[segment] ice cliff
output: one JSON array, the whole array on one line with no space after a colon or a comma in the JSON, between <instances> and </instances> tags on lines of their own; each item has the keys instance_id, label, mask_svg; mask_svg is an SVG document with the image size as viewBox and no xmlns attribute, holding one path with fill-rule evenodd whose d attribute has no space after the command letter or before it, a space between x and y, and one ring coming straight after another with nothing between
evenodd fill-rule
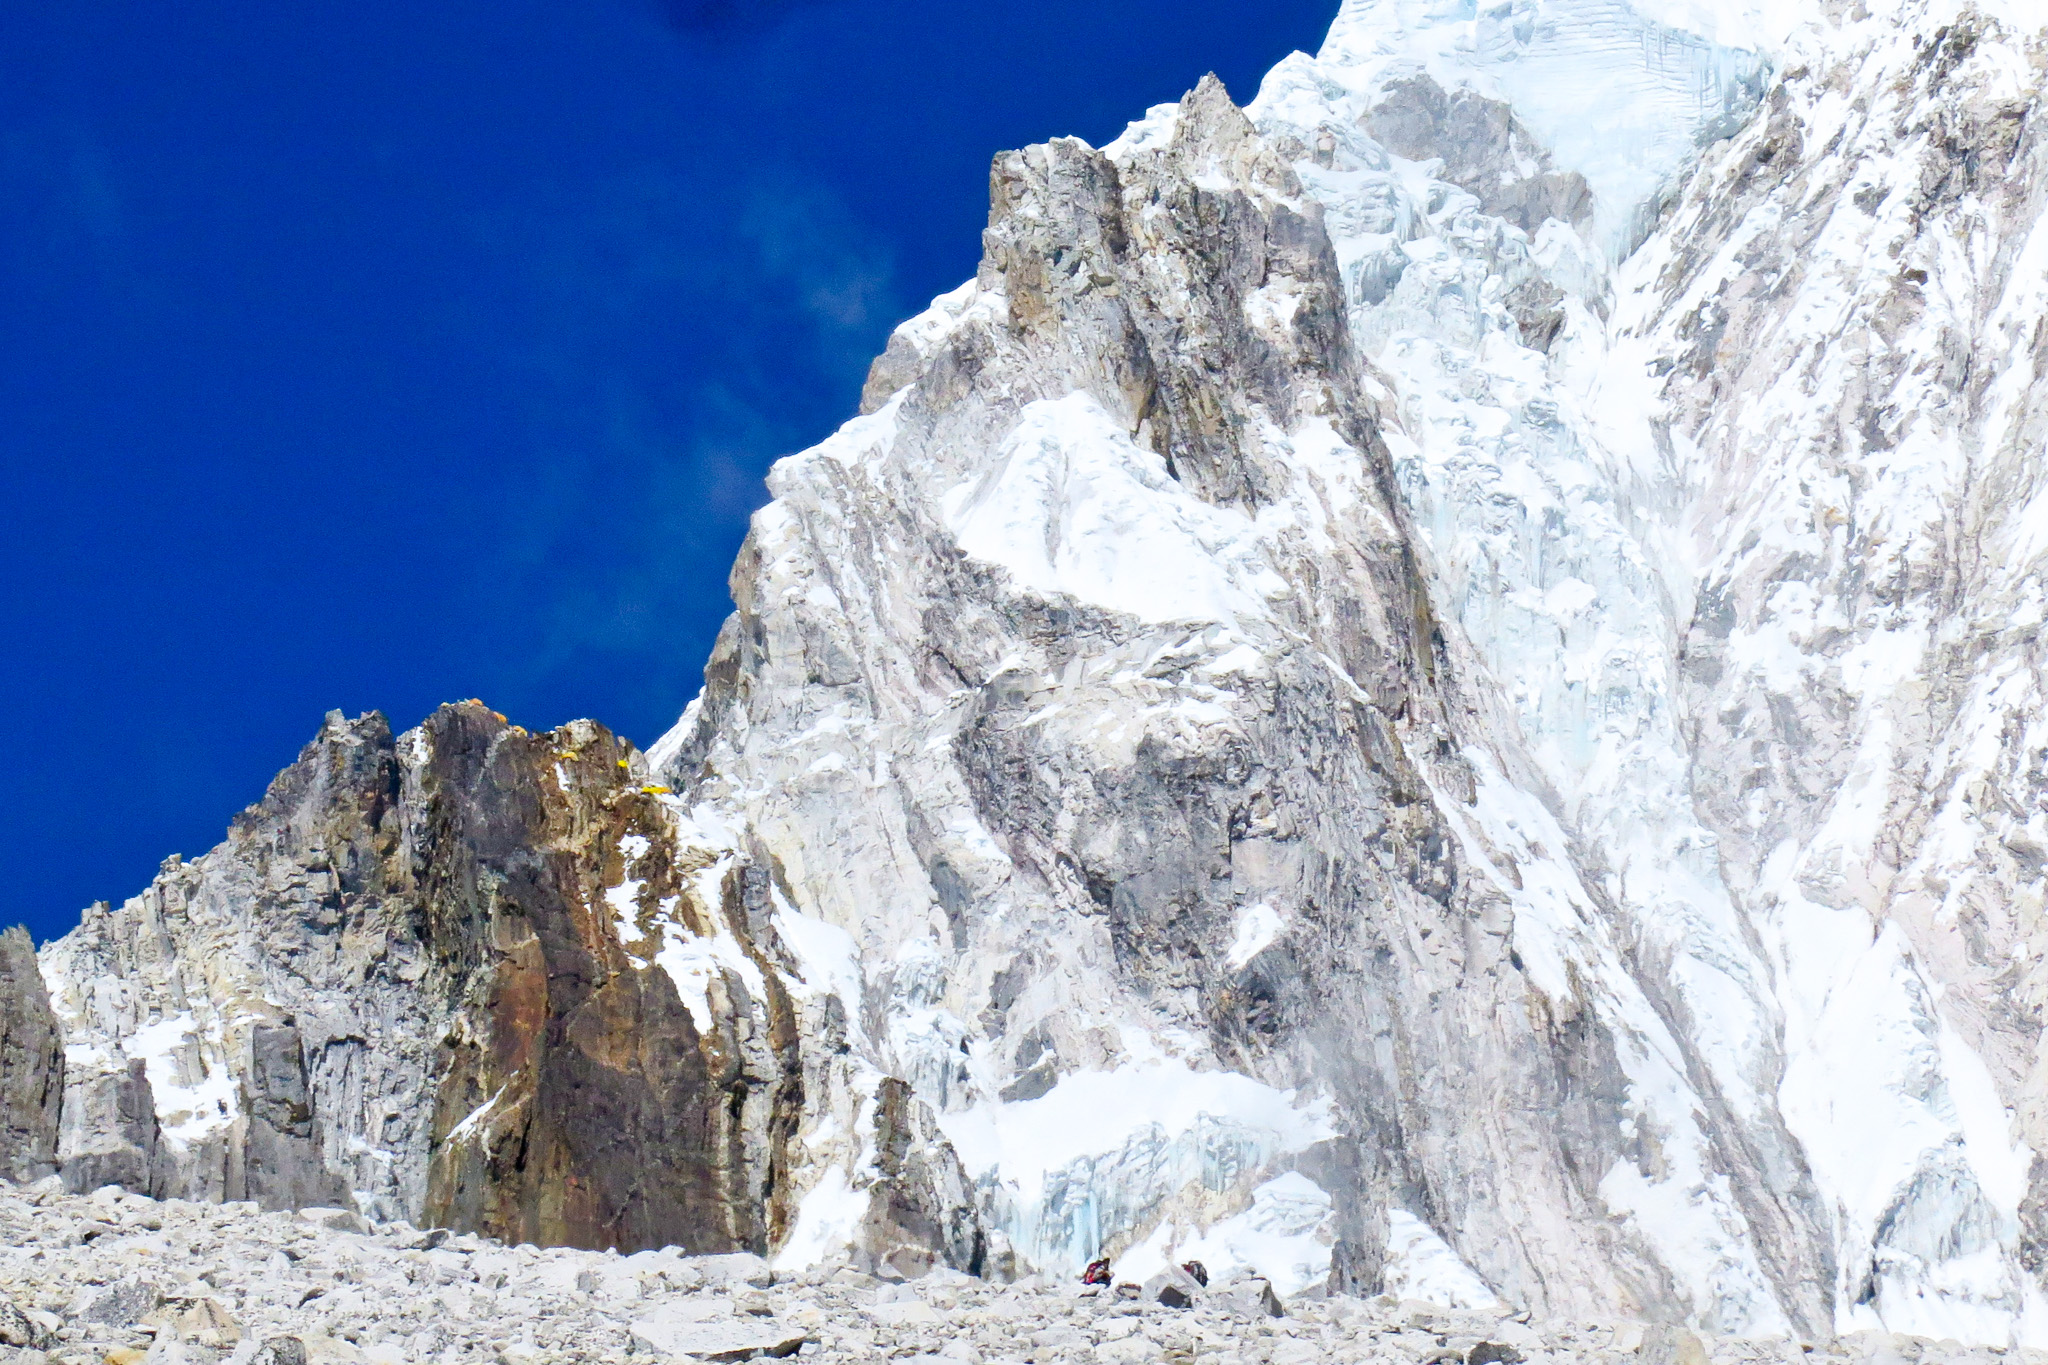
<instances>
[{"instance_id":1,"label":"ice cliff","mask_svg":"<svg viewBox=\"0 0 2048 1365\"><path fill-rule=\"evenodd\" d=\"M896 331L845 428L779 465L731 579L735 608L682 721L643 755L588 722L535 736L467 704L405 735L337 716L222 845L42 950L41 970L64 1042L62 1118L25 1117L70 1181L284 1203L352 1201L366 1212L580 1245L734 1247L910 1274L938 1261L996 1276L1114 1257L1129 1277L1192 1254L1302 1293L1324 1283L1555 1315L1629 1313L1745 1335L1887 1330L2048 1346L2048 1090L2040 1008L2048 990L2048 696L2043 696L2048 412L2048 151L2037 132L2048 35L2023 6L1892 0L1774 5L1675 0L1348 0L1319 54L1290 56L1242 110L1211 80L1101 149L1065 138L996 158L979 274ZM32 974L10 964L0 1059L40 1057Z\"/></svg>"}]
</instances>

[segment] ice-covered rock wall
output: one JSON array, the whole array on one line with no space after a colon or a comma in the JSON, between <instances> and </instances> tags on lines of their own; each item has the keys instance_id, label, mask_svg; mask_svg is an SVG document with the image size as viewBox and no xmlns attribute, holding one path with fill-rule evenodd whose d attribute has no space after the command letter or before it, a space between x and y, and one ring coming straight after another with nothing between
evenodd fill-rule
<instances>
[{"instance_id":1,"label":"ice-covered rock wall","mask_svg":"<svg viewBox=\"0 0 2048 1365\"><path fill-rule=\"evenodd\" d=\"M1214 85L1151 115L1103 153L1066 141L998 160L982 275L900 330L869 382L869 416L782 466L734 579L738 606L699 703L654 754L676 785L752 831L790 901L857 938L878 1064L920 1087L1022 1258L1072 1268L1103 1250L1142 1264L1201 1247L1299 1283L1326 1268L1374 1284L1439 1228L1497 1293L1554 1307L1620 1304L1750 1332L1825 1324L1829 1259L1805 1165L1771 1095L1778 1062L1767 975L1705 854L1669 702L1628 735L1603 728L1670 686L1670 611L1625 519L1563 461L1592 462L1549 372L1611 305L1593 191L1505 106L1397 58L1375 64L1339 48L1341 76L1304 57L1277 71L1250 129ZM1545 642L1509 693L1490 685L1518 642L1606 595L1612 626L1588 625L1568 658ZM1544 532L1509 525L1507 496L1579 502L1589 544L1547 558ZM1739 87L1683 134L1744 111ZM1586 655L1612 666L1587 700ZM1698 883L1666 887L1675 851Z\"/></svg>"},{"instance_id":2,"label":"ice-covered rock wall","mask_svg":"<svg viewBox=\"0 0 2048 1365\"><path fill-rule=\"evenodd\" d=\"M1404 147L1413 61L1457 87L1506 96L1518 123L1594 113L1608 82L1564 82L1530 97L1523 60L1584 41L1602 7L1549 7L1502 70L1504 11L1470 26L1388 25L1398 5L1348 6L1321 58L1283 63L1255 105L1263 129L1317 147L1318 170L1304 172L1347 265L1354 326L1399 399L1401 490L1437 565L1439 591L1512 705L1587 873L1605 882L1634 952L1661 966L1665 1009L1739 1104L1720 1124L1790 1133L1805 1170L1813 1262L1831 1273L1834 1322L1984 1340L2042 1333L2035 1181L2038 1004L2027 941L2041 877L2026 734L2039 705L2026 611L2040 568L2024 527L2042 429L2030 406L2041 305L2038 153L2021 131L2039 96L2041 18L2008 8L1899 4L1667 16L1704 38L1736 32L1782 72L1740 132L1639 202L1662 220L1610 280L1550 223L1503 249L1485 232L1503 181L1468 175L1470 132ZM1561 297L1556 324L1514 316L1530 261ZM1711 137L1731 120L1650 102L1672 118L1631 160L1692 125ZM1552 134L1552 163L1603 183L1602 153ZM1619 1167L1602 1187L1615 1208L1654 1206ZM1345 144L1359 129L1424 166ZM1641 125L1592 118L1612 151ZM1695 1204L1713 1202L1710 1161L1689 1178ZM1728 84L1731 115L1751 98L1748 76ZM1443 179L1474 192L1474 216Z\"/></svg>"},{"instance_id":3,"label":"ice-covered rock wall","mask_svg":"<svg viewBox=\"0 0 2048 1365\"><path fill-rule=\"evenodd\" d=\"M2040 1067L2044 800L2039 606L2042 599L2043 332L2048 240L2040 232L2048 157L2037 132L2045 42L2037 9L1901 1L1841 11L1791 36L1767 109L1697 172L1666 224L1618 281L1613 373L1658 374L1652 435L1673 471L1678 559L1687 566L1675 655L1692 747L1695 807L1715 837L1719 865L1773 971L1786 1065L1778 1096L1834 1221L1837 1309L1845 1322L1980 1339L2014 1327L2040 1338L2048 1137Z\"/></svg>"},{"instance_id":4,"label":"ice-covered rock wall","mask_svg":"<svg viewBox=\"0 0 2048 1365\"><path fill-rule=\"evenodd\" d=\"M1483 5L1432 0L1346 0L1316 61L1291 57L1275 75L1313 72L1317 80L1355 95L1381 84L1424 76L1443 89L1464 90L1509 109L1528 134L1526 157L1544 149L1585 179L1592 192L1592 242L1613 259L1628 254L1651 228L1662 193L1697 159L1701 145L1736 130L1759 97L1770 72L1769 39L1802 5L1750 6L1731 0L1517 0ZM1461 138L1443 144L1416 144L1417 160L1459 156ZM1522 179L1510 166L1504 179Z\"/></svg>"}]
</instances>

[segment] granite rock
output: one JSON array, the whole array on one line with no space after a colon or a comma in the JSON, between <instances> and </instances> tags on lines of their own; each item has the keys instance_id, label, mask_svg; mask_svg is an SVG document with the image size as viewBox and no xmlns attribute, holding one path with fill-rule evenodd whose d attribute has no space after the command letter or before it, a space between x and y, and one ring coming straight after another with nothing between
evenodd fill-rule
<instances>
[{"instance_id":1,"label":"granite rock","mask_svg":"<svg viewBox=\"0 0 2048 1365\"><path fill-rule=\"evenodd\" d=\"M0 933L0 1176L16 1180L32 1180L54 1172L64 1083L64 1052L63 1039L39 969L33 943L25 929L18 927Z\"/></svg>"}]
</instances>

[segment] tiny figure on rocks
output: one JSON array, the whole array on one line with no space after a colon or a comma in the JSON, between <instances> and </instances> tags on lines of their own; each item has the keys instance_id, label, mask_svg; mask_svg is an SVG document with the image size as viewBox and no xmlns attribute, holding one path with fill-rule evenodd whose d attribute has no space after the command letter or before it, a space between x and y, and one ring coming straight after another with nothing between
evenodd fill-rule
<instances>
[{"instance_id":1,"label":"tiny figure on rocks","mask_svg":"<svg viewBox=\"0 0 2048 1365\"><path fill-rule=\"evenodd\" d=\"M1191 1260L1182 1264L1182 1270L1199 1285L1206 1288L1209 1282L1208 1272L1202 1262L1198 1260Z\"/></svg>"},{"instance_id":2,"label":"tiny figure on rocks","mask_svg":"<svg viewBox=\"0 0 2048 1365\"><path fill-rule=\"evenodd\" d=\"M1107 1257L1090 1262L1080 1280L1085 1285L1106 1285L1111 1284L1110 1261Z\"/></svg>"}]
</instances>

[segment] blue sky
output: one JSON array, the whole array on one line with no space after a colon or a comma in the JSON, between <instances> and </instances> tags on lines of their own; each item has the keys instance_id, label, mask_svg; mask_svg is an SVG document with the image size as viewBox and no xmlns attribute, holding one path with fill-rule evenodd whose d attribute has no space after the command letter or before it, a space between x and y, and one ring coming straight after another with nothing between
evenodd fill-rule
<instances>
[{"instance_id":1,"label":"blue sky","mask_svg":"<svg viewBox=\"0 0 2048 1365\"><path fill-rule=\"evenodd\" d=\"M725 576L771 460L820 438L851 413L867 363L896 322L973 272L992 153L1069 132L1099 142L1214 69L1241 100L1286 51L1317 46L1336 0L851 4L825 0L439 0L431 5L193 0L185 4L10 5L0 32L0 474L9 530L0 540L0 699L12 724L0 824L0 920L60 933L89 900L133 895L168 853L202 853L336 707L412 725L441 700L477 696L533 728L588 714L646 744L691 697L727 602Z\"/></svg>"}]
</instances>

